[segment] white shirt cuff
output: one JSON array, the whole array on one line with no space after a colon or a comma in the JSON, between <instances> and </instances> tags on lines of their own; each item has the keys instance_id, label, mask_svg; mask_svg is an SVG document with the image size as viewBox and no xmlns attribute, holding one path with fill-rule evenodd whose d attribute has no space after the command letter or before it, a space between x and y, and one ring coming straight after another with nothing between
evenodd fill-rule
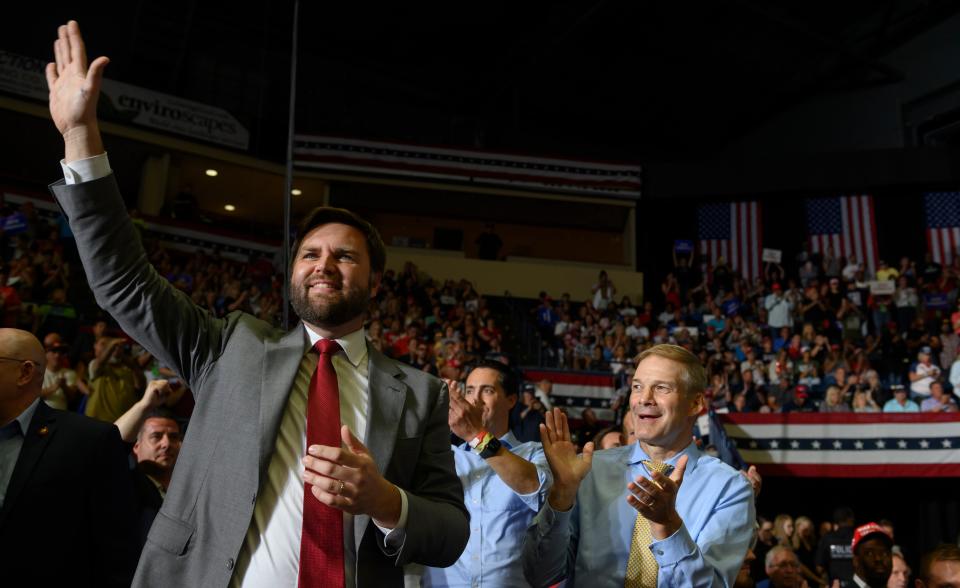
<instances>
[{"instance_id":1,"label":"white shirt cuff","mask_svg":"<svg viewBox=\"0 0 960 588\"><path fill-rule=\"evenodd\" d=\"M398 548L402 546L405 538L405 530L408 513L408 499L404 490L398 487L401 498L401 513L397 525L392 529L382 527L374 521L373 522L384 535L384 544L391 548Z\"/></svg>"},{"instance_id":2,"label":"white shirt cuff","mask_svg":"<svg viewBox=\"0 0 960 588\"><path fill-rule=\"evenodd\" d=\"M107 153L98 155L83 159L76 160L69 163L62 159L60 162L64 175L65 183L69 185L92 181L105 177L112 172L107 155Z\"/></svg>"}]
</instances>

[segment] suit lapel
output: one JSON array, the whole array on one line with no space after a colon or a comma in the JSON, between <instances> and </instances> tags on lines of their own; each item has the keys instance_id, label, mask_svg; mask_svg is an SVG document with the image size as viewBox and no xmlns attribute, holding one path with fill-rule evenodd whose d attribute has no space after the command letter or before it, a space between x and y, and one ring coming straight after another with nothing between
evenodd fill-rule
<instances>
[{"instance_id":1,"label":"suit lapel","mask_svg":"<svg viewBox=\"0 0 960 588\"><path fill-rule=\"evenodd\" d=\"M41 400L37 406L31 421L9 483L3 507L0 511L0 528L4 523L8 514L14 507L19 495L23 490L41 460L43 454L57 430L56 411L50 408Z\"/></svg>"},{"instance_id":2,"label":"suit lapel","mask_svg":"<svg viewBox=\"0 0 960 588\"><path fill-rule=\"evenodd\" d=\"M381 474L385 473L393 453L400 419L403 410L407 387L401 380L402 372L394 363L368 344L369 409L365 444L371 453ZM364 532L370 520L368 515L359 515L354 518L355 541L358 552Z\"/></svg>"},{"instance_id":3,"label":"suit lapel","mask_svg":"<svg viewBox=\"0 0 960 588\"><path fill-rule=\"evenodd\" d=\"M280 422L300 363L306 350L306 341L303 326L299 325L277 340L266 339L260 396L260 411L259 424L260 428L259 463L259 480L263 481L274 448Z\"/></svg>"}]
</instances>

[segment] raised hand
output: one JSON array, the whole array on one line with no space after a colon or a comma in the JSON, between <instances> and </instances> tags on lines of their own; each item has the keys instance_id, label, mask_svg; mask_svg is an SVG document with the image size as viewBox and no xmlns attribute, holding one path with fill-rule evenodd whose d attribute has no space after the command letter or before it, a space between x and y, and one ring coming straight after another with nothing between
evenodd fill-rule
<instances>
[{"instance_id":1,"label":"raised hand","mask_svg":"<svg viewBox=\"0 0 960 588\"><path fill-rule=\"evenodd\" d=\"M311 492L316 499L330 506L352 514L368 514L381 527L393 529L399 521L402 500L398 488L382 477L368 449L352 433L346 425L341 427L343 447L312 445L308 447L308 454L302 460L305 467L303 481L311 485Z\"/></svg>"},{"instance_id":2,"label":"raised hand","mask_svg":"<svg viewBox=\"0 0 960 588\"><path fill-rule=\"evenodd\" d=\"M461 384L457 380L445 379L450 393L449 398L448 423L452 432L462 439L468 442L475 438L483 428L483 407L478 403L471 403L465 398Z\"/></svg>"},{"instance_id":3,"label":"raised hand","mask_svg":"<svg viewBox=\"0 0 960 588\"><path fill-rule=\"evenodd\" d=\"M593 442L586 443L582 455L577 455L577 446L572 442L566 415L558 407L546 413L545 423L540 425L540 429L542 446L553 476L554 481L550 491L549 502L555 510L566 511L573 506L579 486L591 469L594 446Z\"/></svg>"},{"instance_id":4,"label":"raised hand","mask_svg":"<svg viewBox=\"0 0 960 588\"><path fill-rule=\"evenodd\" d=\"M88 67L85 45L77 22L72 20L58 28L58 37L54 44L55 62L47 65L45 72L49 90L49 104L51 116L59 132L63 135L67 148L66 160L70 161L103 153L96 117L96 107L104 70L109 61L108 57L98 57Z\"/></svg>"},{"instance_id":5,"label":"raised hand","mask_svg":"<svg viewBox=\"0 0 960 588\"><path fill-rule=\"evenodd\" d=\"M158 379L149 382L143 395L142 400L148 408L155 408L160 406L166 402L171 393L171 388L168 381L164 379Z\"/></svg>"},{"instance_id":6,"label":"raised hand","mask_svg":"<svg viewBox=\"0 0 960 588\"><path fill-rule=\"evenodd\" d=\"M627 502L651 522L651 534L655 539L662 540L672 535L682 524L682 520L676 510L675 505L677 493L682 482L688 459L685 455L678 459L676 466L669 477L657 472L653 472L650 479L643 476L639 476L627 485L628 491Z\"/></svg>"}]
</instances>

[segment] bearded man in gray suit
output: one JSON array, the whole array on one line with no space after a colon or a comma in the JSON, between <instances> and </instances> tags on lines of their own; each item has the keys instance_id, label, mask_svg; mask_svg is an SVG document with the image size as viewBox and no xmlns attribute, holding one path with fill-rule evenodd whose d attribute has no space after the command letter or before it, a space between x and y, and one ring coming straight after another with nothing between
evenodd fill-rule
<instances>
[{"instance_id":1,"label":"bearded man in gray suit","mask_svg":"<svg viewBox=\"0 0 960 588\"><path fill-rule=\"evenodd\" d=\"M303 323L287 333L239 311L220 319L197 307L151 268L123 204L99 134L95 107L107 58L101 56L89 65L76 21L60 27L54 49L57 62L47 65L51 117L65 140L64 179L51 189L70 223L89 282L99 304L164 365L173 366L194 392L197 402L168 493L148 537L133 584L139 586L373 586L402 585L405 563L447 567L458 559L468 539L468 519L449 444L447 388L436 378L388 359L367 344L362 330L365 308L378 289L385 262L384 244L370 223L343 209L317 209L302 225L292 264L291 299ZM333 407L322 418L335 417L333 444L308 444L307 417L316 415L315 382L334 380ZM319 572L302 553L307 537L341 553L337 557L325 555ZM317 529L306 514L317 507L336 509L336 525Z\"/></svg>"}]
</instances>

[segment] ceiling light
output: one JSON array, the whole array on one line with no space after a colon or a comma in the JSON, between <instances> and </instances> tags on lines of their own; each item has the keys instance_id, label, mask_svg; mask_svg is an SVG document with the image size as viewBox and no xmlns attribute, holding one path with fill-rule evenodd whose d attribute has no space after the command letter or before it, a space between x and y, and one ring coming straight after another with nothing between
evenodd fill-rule
<instances>
[{"instance_id":1,"label":"ceiling light","mask_svg":"<svg viewBox=\"0 0 960 588\"><path fill-rule=\"evenodd\" d=\"M302 193L301 189L295 188L291 190L291 194L294 196L300 196Z\"/></svg>"},{"instance_id":2,"label":"ceiling light","mask_svg":"<svg viewBox=\"0 0 960 588\"><path fill-rule=\"evenodd\" d=\"M234 205L230 204L226 204L224 207L225 210L229 212L232 212L236 210L236 208Z\"/></svg>"},{"instance_id":3,"label":"ceiling light","mask_svg":"<svg viewBox=\"0 0 960 588\"><path fill-rule=\"evenodd\" d=\"M218 175L218 171L214 169L207 169L205 172L206 175L210 177L215 177Z\"/></svg>"}]
</instances>

